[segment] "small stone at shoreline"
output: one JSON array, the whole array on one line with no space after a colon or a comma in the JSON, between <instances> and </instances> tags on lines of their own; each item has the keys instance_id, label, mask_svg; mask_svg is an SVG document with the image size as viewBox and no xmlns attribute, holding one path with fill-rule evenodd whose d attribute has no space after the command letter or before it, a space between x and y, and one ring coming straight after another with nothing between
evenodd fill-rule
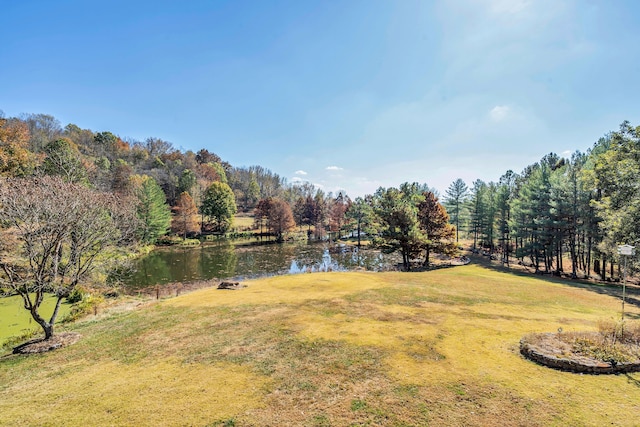
<instances>
[{"instance_id":1,"label":"small stone at shoreline","mask_svg":"<svg viewBox=\"0 0 640 427\"><path fill-rule=\"evenodd\" d=\"M224 282L220 282L217 288L217 289L228 290L237 290L246 287L247 286L238 282L222 281Z\"/></svg>"}]
</instances>

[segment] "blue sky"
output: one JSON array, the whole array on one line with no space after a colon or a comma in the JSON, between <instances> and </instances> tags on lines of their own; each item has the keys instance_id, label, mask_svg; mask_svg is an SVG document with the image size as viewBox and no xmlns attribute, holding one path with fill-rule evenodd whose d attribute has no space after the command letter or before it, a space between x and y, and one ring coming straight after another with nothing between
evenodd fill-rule
<instances>
[{"instance_id":1,"label":"blue sky","mask_svg":"<svg viewBox=\"0 0 640 427\"><path fill-rule=\"evenodd\" d=\"M443 192L454 179L496 181L508 168L518 172L551 151L566 155L576 150L586 151L598 138L627 120L640 125L640 25L640 3L633 1L497 0L187 1L22 1L5 2L0 19L0 107L8 117L26 113L50 113L62 122L142 140L151 136L162 138L185 150L210 149L235 166L263 165L290 181L307 180L330 192L343 189L353 197L407 181L423 182Z\"/></svg>"}]
</instances>

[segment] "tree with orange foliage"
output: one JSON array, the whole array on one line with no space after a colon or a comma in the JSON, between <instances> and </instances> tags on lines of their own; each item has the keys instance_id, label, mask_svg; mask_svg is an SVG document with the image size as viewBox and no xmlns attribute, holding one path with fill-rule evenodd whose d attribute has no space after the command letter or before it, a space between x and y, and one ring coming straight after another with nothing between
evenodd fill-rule
<instances>
[{"instance_id":1,"label":"tree with orange foliage","mask_svg":"<svg viewBox=\"0 0 640 427\"><path fill-rule=\"evenodd\" d=\"M193 199L188 192L182 192L179 197L176 205L173 209L175 214L173 218L172 227L173 231L178 234L183 236L183 239L186 239L187 234L197 232L199 229L197 222L197 216L198 210Z\"/></svg>"},{"instance_id":2,"label":"tree with orange foliage","mask_svg":"<svg viewBox=\"0 0 640 427\"><path fill-rule=\"evenodd\" d=\"M28 150L27 146L30 138L29 130L27 124L19 119L13 118L7 119L0 116L0 175L9 176L24 176L30 174L35 167L36 161L36 156Z\"/></svg>"},{"instance_id":3,"label":"tree with orange foliage","mask_svg":"<svg viewBox=\"0 0 640 427\"><path fill-rule=\"evenodd\" d=\"M260 226L262 226L262 221L266 220L267 227L270 233L275 236L278 242L284 241L284 235L289 231L295 227L295 223L291 207L286 201L279 199L270 197L260 200L257 204L255 211L256 222L260 221Z\"/></svg>"},{"instance_id":4,"label":"tree with orange foliage","mask_svg":"<svg viewBox=\"0 0 640 427\"><path fill-rule=\"evenodd\" d=\"M284 241L284 235L289 231L295 227L295 223L290 205L286 201L279 199L272 199L271 207L270 207L267 224L271 232L275 235L278 242Z\"/></svg>"},{"instance_id":5,"label":"tree with orange foliage","mask_svg":"<svg viewBox=\"0 0 640 427\"><path fill-rule=\"evenodd\" d=\"M329 228L331 233L337 233L336 240L341 238L341 232L346 221L345 215L351 204L349 197L340 192L336 198L331 201L329 208Z\"/></svg>"},{"instance_id":6,"label":"tree with orange foliage","mask_svg":"<svg viewBox=\"0 0 640 427\"><path fill-rule=\"evenodd\" d=\"M449 223L449 216L444 208L438 201L438 199L433 192L428 191L423 193L424 199L418 205L418 217L420 230L424 233L424 239L421 245L425 253L425 258L424 265L429 266L430 253L435 252L450 255L454 254L456 250L456 245L454 241L455 235L455 227Z\"/></svg>"}]
</instances>

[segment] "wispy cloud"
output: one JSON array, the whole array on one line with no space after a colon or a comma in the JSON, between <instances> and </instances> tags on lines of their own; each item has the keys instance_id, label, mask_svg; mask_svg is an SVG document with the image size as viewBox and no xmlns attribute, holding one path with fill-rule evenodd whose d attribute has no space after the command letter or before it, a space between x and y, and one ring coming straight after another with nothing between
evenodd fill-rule
<instances>
[{"instance_id":1,"label":"wispy cloud","mask_svg":"<svg viewBox=\"0 0 640 427\"><path fill-rule=\"evenodd\" d=\"M343 168L336 166L330 166L326 167L326 170L333 171L338 171L343 170Z\"/></svg>"},{"instance_id":2,"label":"wispy cloud","mask_svg":"<svg viewBox=\"0 0 640 427\"><path fill-rule=\"evenodd\" d=\"M293 173L296 175L307 175L307 172L303 170L298 170Z\"/></svg>"},{"instance_id":3,"label":"wispy cloud","mask_svg":"<svg viewBox=\"0 0 640 427\"><path fill-rule=\"evenodd\" d=\"M502 105L497 105L490 110L489 115L492 121L499 122L500 122L506 119L509 115L512 109L508 106Z\"/></svg>"},{"instance_id":4,"label":"wispy cloud","mask_svg":"<svg viewBox=\"0 0 640 427\"><path fill-rule=\"evenodd\" d=\"M486 2L489 9L493 14L507 15L511 16L522 12L526 10L530 6L531 2L528 0L490 0Z\"/></svg>"}]
</instances>

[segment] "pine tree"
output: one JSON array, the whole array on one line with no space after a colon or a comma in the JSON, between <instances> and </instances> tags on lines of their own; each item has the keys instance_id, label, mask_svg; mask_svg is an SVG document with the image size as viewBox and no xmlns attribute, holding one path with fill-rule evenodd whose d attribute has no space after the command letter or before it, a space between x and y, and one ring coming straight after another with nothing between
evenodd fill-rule
<instances>
[{"instance_id":1,"label":"pine tree","mask_svg":"<svg viewBox=\"0 0 640 427\"><path fill-rule=\"evenodd\" d=\"M469 201L469 205L471 213L471 228L473 235L473 249L477 251L478 241L481 237L485 226L487 209L486 202L486 197L487 185L481 180L476 180L473 184Z\"/></svg>"},{"instance_id":2,"label":"pine tree","mask_svg":"<svg viewBox=\"0 0 640 427\"><path fill-rule=\"evenodd\" d=\"M158 238L166 234L170 227L171 221L171 214L170 209L166 201L166 196L160 187L154 179L148 176L143 176L141 184L136 193L138 199L137 214L141 222L141 226L139 230L140 241L147 243L155 243Z\"/></svg>"},{"instance_id":3,"label":"pine tree","mask_svg":"<svg viewBox=\"0 0 640 427\"><path fill-rule=\"evenodd\" d=\"M417 258L422 250L421 246L424 241L424 235L420 228L417 213L417 205L423 197L418 191L418 187L404 183L400 189L392 188L387 189L379 188L374 196L374 210L380 220L380 227L379 234L382 240L380 246L384 252L390 253L399 250L402 256L404 269L410 270L411 260Z\"/></svg>"},{"instance_id":4,"label":"pine tree","mask_svg":"<svg viewBox=\"0 0 640 427\"><path fill-rule=\"evenodd\" d=\"M510 222L511 216L511 204L515 191L516 175L510 169L500 178L497 190L496 199L496 206L498 214L498 232L500 237L498 239L500 243L501 261L505 264L509 265L509 256L511 249Z\"/></svg>"},{"instance_id":5,"label":"pine tree","mask_svg":"<svg viewBox=\"0 0 640 427\"><path fill-rule=\"evenodd\" d=\"M469 192L466 184L462 179L458 178L448 188L445 193L446 194L445 203L447 210L451 215L451 220L456 228L456 242L459 242L459 234L461 221L461 217L465 215L465 207Z\"/></svg>"}]
</instances>

